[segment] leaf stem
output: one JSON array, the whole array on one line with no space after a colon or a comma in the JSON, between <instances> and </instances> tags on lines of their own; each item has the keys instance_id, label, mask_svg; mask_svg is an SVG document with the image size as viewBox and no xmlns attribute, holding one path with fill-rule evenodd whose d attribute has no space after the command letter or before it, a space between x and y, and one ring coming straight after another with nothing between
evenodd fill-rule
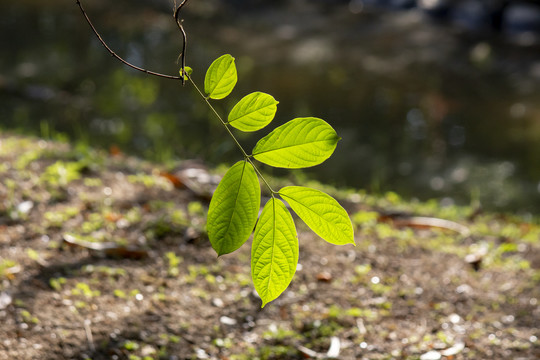
<instances>
[{"instance_id":1,"label":"leaf stem","mask_svg":"<svg viewBox=\"0 0 540 360\"><path fill-rule=\"evenodd\" d=\"M257 167L252 160L250 156L247 160L248 161L251 163L259 177L262 179L268 189L270 190L272 197L274 197L274 194L278 194L278 192L274 191Z\"/></svg>"},{"instance_id":2,"label":"leaf stem","mask_svg":"<svg viewBox=\"0 0 540 360\"><path fill-rule=\"evenodd\" d=\"M185 74L185 75L190 81L200 95L205 101L209 107L216 116L220 121L224 127L225 127L229 134L233 139L245 158L248 160L249 156L238 141L232 132L227 125L227 124L219 114L209 101L208 99L202 92L189 75Z\"/></svg>"},{"instance_id":3,"label":"leaf stem","mask_svg":"<svg viewBox=\"0 0 540 360\"><path fill-rule=\"evenodd\" d=\"M234 135L229 127L228 123L223 120L223 119L209 101L209 100L195 83L192 78L188 74L184 72L184 74L189 80L194 87L215 115L220 121L234 141L237 146L242 153L246 161L248 161L254 168L258 176L260 177L272 194L272 196L278 192L274 191L252 160L252 156L247 154L247 153Z\"/></svg>"}]
</instances>

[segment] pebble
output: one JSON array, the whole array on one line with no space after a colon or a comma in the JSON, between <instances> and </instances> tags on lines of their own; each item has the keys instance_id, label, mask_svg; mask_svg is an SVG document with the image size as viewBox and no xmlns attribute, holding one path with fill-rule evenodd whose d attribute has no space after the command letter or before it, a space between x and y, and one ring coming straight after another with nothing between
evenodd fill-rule
<instances>
[{"instance_id":1,"label":"pebble","mask_svg":"<svg viewBox=\"0 0 540 360\"><path fill-rule=\"evenodd\" d=\"M197 350L196 348L197 359L208 359L209 357L207 353L202 349L198 348Z\"/></svg>"},{"instance_id":2,"label":"pebble","mask_svg":"<svg viewBox=\"0 0 540 360\"><path fill-rule=\"evenodd\" d=\"M437 360L441 359L442 355L437 351L430 351L420 356L420 360Z\"/></svg>"},{"instance_id":3,"label":"pebble","mask_svg":"<svg viewBox=\"0 0 540 360\"><path fill-rule=\"evenodd\" d=\"M12 303L12 297L8 294L4 292L3 292L1 293L0 294L0 310L2 310L4 309Z\"/></svg>"},{"instance_id":4,"label":"pebble","mask_svg":"<svg viewBox=\"0 0 540 360\"><path fill-rule=\"evenodd\" d=\"M451 347L442 351L441 350L441 355L445 356L446 357L452 357L456 355L465 349L465 344L460 342L458 343L457 343Z\"/></svg>"},{"instance_id":5,"label":"pebble","mask_svg":"<svg viewBox=\"0 0 540 360\"><path fill-rule=\"evenodd\" d=\"M28 201L21 202L21 203L17 205L17 210L20 214L24 215L28 214L33 207L34 207L34 203L33 202L28 200Z\"/></svg>"},{"instance_id":6,"label":"pebble","mask_svg":"<svg viewBox=\"0 0 540 360\"><path fill-rule=\"evenodd\" d=\"M222 324L232 326L237 324L237 321L235 319L225 316L221 316L220 319L220 321Z\"/></svg>"},{"instance_id":7,"label":"pebble","mask_svg":"<svg viewBox=\"0 0 540 360\"><path fill-rule=\"evenodd\" d=\"M213 306L220 308L223 308L224 306L224 301L219 298L215 298L211 300L213 301L212 302Z\"/></svg>"}]
</instances>

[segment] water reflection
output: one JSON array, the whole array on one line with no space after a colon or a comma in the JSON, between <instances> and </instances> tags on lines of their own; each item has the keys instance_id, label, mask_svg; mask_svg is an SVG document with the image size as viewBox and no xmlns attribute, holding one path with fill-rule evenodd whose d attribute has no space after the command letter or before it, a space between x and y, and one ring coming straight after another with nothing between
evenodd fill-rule
<instances>
[{"instance_id":1,"label":"water reflection","mask_svg":"<svg viewBox=\"0 0 540 360\"><path fill-rule=\"evenodd\" d=\"M195 68L194 79L202 84L203 70L218 55L228 51L236 56L240 83L229 99L215 103L224 114L245 94L258 90L271 93L280 102L275 124L280 124L294 117L316 116L329 120L343 138L334 156L326 164L305 172L324 181L376 191L394 190L404 195L424 199L434 197L464 203L479 199L485 207L540 211L540 63L535 57L539 48L509 45L499 38L458 36L422 17L421 13L352 13L346 5L322 13L318 8L268 7L264 11L238 12L217 1L214 8L202 1L186 9L186 28L190 36L188 64ZM57 1L36 5L29 1L0 3L1 40L5 56L0 59L0 114L2 127L37 133L65 132L72 138L107 148L113 144L123 149L156 160L199 157L213 163L236 161L239 155L223 129L189 86L140 74L111 59L86 26L75 4L70 8ZM96 2L87 7L111 47L134 63L163 73L177 74L178 66L175 62L181 42L168 8L159 2L137 4ZM257 136L238 135L248 148L254 144ZM225 12L235 20L225 23Z\"/></svg>"}]
</instances>

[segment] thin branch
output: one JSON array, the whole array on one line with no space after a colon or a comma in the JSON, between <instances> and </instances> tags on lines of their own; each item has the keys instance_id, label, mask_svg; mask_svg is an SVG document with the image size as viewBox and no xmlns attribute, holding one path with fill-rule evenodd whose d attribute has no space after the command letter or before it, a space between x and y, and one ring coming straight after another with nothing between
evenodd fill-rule
<instances>
[{"instance_id":1,"label":"thin branch","mask_svg":"<svg viewBox=\"0 0 540 360\"><path fill-rule=\"evenodd\" d=\"M101 43L112 56L126 65L136 70L143 72L147 74L169 79L176 80L180 80L185 81L183 76L175 76L163 74L151 71L137 66L132 64L125 60L114 52L105 42L95 28L84 9L80 0L75 0L87 22L91 28L94 33ZM184 0L180 7L187 1L188 0ZM181 27L182 32L185 38L185 33ZM185 42L184 47L185 49Z\"/></svg>"},{"instance_id":2,"label":"thin branch","mask_svg":"<svg viewBox=\"0 0 540 360\"><path fill-rule=\"evenodd\" d=\"M91 323L90 319L85 319L83 325L84 323L84 327L86 335L86 336L89 346L89 348L91 352L95 352L96 350L90 325L91 325Z\"/></svg>"},{"instance_id":3,"label":"thin branch","mask_svg":"<svg viewBox=\"0 0 540 360\"><path fill-rule=\"evenodd\" d=\"M176 9L174 13L174 18L182 34L183 42L182 51L180 55L181 59L181 72L180 70L181 75L185 75L185 61L187 42L187 35L183 27L182 23L183 19L180 19L180 11L182 7L186 4L188 0L183 0L180 4ZM185 85L185 78L186 77L182 76L182 84Z\"/></svg>"},{"instance_id":4,"label":"thin branch","mask_svg":"<svg viewBox=\"0 0 540 360\"><path fill-rule=\"evenodd\" d=\"M186 72L185 69L185 58L187 42L187 36L182 24L182 20L180 17L180 11L187 2L189 0L183 0L174 12L174 18L182 34L183 44L180 56L181 60L181 65L180 76L175 76L167 75L155 72L139 67L128 62L115 53L105 42L97 31L84 9L80 0L75 0L87 22L98 39L108 52L114 57L126 65L136 70L143 72L147 74L174 80L181 80L184 86L187 77L201 96L226 129L247 161L251 163L260 178L261 178L272 194L273 197L277 192L273 190L260 171L255 165L250 155L248 155L220 115L210 103L207 98L197 86Z\"/></svg>"}]
</instances>

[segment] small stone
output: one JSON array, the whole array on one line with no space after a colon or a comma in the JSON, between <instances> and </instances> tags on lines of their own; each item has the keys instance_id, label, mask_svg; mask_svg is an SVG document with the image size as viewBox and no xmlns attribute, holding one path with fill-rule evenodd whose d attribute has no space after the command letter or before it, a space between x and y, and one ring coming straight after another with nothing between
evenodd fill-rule
<instances>
[{"instance_id":1,"label":"small stone","mask_svg":"<svg viewBox=\"0 0 540 360\"><path fill-rule=\"evenodd\" d=\"M222 324L232 326L237 324L237 321L234 319L226 316L222 316L221 318L220 316L220 321Z\"/></svg>"},{"instance_id":2,"label":"small stone","mask_svg":"<svg viewBox=\"0 0 540 360\"><path fill-rule=\"evenodd\" d=\"M461 321L461 317L457 314L454 313L449 316L449 319L451 323L456 324L460 322Z\"/></svg>"},{"instance_id":3,"label":"small stone","mask_svg":"<svg viewBox=\"0 0 540 360\"><path fill-rule=\"evenodd\" d=\"M12 303L12 297L8 294L4 292L3 292L1 293L0 294L0 310L2 310L4 309Z\"/></svg>"},{"instance_id":4,"label":"small stone","mask_svg":"<svg viewBox=\"0 0 540 360\"><path fill-rule=\"evenodd\" d=\"M220 308L223 308L224 306L224 301L219 298L215 298L211 300L213 301L212 302L213 306Z\"/></svg>"},{"instance_id":5,"label":"small stone","mask_svg":"<svg viewBox=\"0 0 540 360\"><path fill-rule=\"evenodd\" d=\"M420 360L437 360L441 359L442 355L437 351L430 351L420 356Z\"/></svg>"},{"instance_id":6,"label":"small stone","mask_svg":"<svg viewBox=\"0 0 540 360\"><path fill-rule=\"evenodd\" d=\"M28 200L29 201L20 202L22 203L18 204L17 209L18 213L24 215L28 214L32 208L33 208L34 204L33 202Z\"/></svg>"},{"instance_id":7,"label":"small stone","mask_svg":"<svg viewBox=\"0 0 540 360\"><path fill-rule=\"evenodd\" d=\"M209 357L207 353L202 349L198 348L197 350L196 348L196 353L197 359L208 359Z\"/></svg>"},{"instance_id":8,"label":"small stone","mask_svg":"<svg viewBox=\"0 0 540 360\"><path fill-rule=\"evenodd\" d=\"M141 350L141 354L144 356L149 356L156 353L156 349L149 345L145 345Z\"/></svg>"},{"instance_id":9,"label":"small stone","mask_svg":"<svg viewBox=\"0 0 540 360\"><path fill-rule=\"evenodd\" d=\"M328 282L332 281L332 275L328 272L322 272L317 274L317 280L323 282Z\"/></svg>"},{"instance_id":10,"label":"small stone","mask_svg":"<svg viewBox=\"0 0 540 360\"><path fill-rule=\"evenodd\" d=\"M451 357L458 354L459 353L465 348L465 344L460 342L461 343L457 343L453 346L440 352L441 354L442 355L446 357Z\"/></svg>"},{"instance_id":11,"label":"small stone","mask_svg":"<svg viewBox=\"0 0 540 360\"><path fill-rule=\"evenodd\" d=\"M460 285L456 288L456 292L459 294L468 294L472 292L472 287L467 284L463 284L461 285Z\"/></svg>"}]
</instances>

